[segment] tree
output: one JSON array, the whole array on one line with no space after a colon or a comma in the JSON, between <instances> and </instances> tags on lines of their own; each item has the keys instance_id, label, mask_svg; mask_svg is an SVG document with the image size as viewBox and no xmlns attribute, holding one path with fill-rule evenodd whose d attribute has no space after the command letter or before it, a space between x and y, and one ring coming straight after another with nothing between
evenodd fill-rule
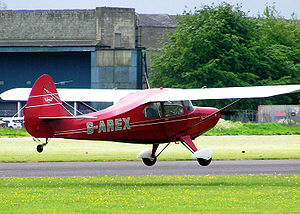
<instances>
[{"instance_id":1,"label":"tree","mask_svg":"<svg viewBox=\"0 0 300 214\"><path fill-rule=\"evenodd\" d=\"M278 14L274 6L267 6L263 15L258 17L259 29L259 40L253 41L252 48L255 52L257 56L257 62L255 70L257 76L259 76L259 84L262 85L295 84L300 84L300 32L299 23L296 19L286 20ZM284 103L297 104L299 103L300 96L296 94L295 95L283 96L273 98L269 100L272 104L280 104Z\"/></svg>"},{"instance_id":2,"label":"tree","mask_svg":"<svg viewBox=\"0 0 300 214\"><path fill-rule=\"evenodd\" d=\"M169 42L163 44L161 55L152 57L152 69L157 72L150 76L150 82L152 86L159 87L200 88L204 86L212 87L246 86L257 85L276 84L299 83L299 29L294 21L288 22L279 17L275 17L273 8L267 7L264 17L254 18L250 18L238 7L234 7L226 3L223 3L217 6L205 6L200 9L193 12L184 13L183 16L178 17L178 24L175 33L170 34ZM256 108L257 104L252 102L251 108ZM217 103L211 102L205 102L214 105ZM248 109L251 102L250 102L246 103ZM285 29L284 34L279 29ZM267 12L274 14L267 16Z\"/></svg>"},{"instance_id":3,"label":"tree","mask_svg":"<svg viewBox=\"0 0 300 214\"><path fill-rule=\"evenodd\" d=\"M193 13L186 13L180 17L177 28L175 33L170 35L170 42L164 44L161 56L153 57L153 69L158 72L151 77L151 83L157 86L160 84L167 87L194 87L201 87L205 85L209 87L239 86L248 85L240 76L255 78L253 75L244 75L253 60L248 46L252 37L256 36L253 30L256 28L256 21L248 18L239 8L234 8L228 4L224 3L216 7L204 6L201 10L197 10Z\"/></svg>"},{"instance_id":4,"label":"tree","mask_svg":"<svg viewBox=\"0 0 300 214\"><path fill-rule=\"evenodd\" d=\"M299 84L300 80L300 33L299 24L296 19L286 20L280 16L274 7L266 7L264 14L258 18L260 29L259 35L260 40L253 42L253 47L258 55L258 63L256 70L257 74L261 77L261 84Z\"/></svg>"}]
</instances>

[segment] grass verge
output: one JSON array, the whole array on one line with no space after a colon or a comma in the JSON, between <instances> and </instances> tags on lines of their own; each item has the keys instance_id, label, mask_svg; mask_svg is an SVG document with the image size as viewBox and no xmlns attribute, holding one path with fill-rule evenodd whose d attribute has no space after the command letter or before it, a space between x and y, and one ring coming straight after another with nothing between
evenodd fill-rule
<instances>
[{"instance_id":1,"label":"grass verge","mask_svg":"<svg viewBox=\"0 0 300 214\"><path fill-rule=\"evenodd\" d=\"M16 129L6 128L0 127L0 137L28 137L30 136L28 132L24 129Z\"/></svg>"},{"instance_id":2,"label":"grass verge","mask_svg":"<svg viewBox=\"0 0 300 214\"><path fill-rule=\"evenodd\" d=\"M219 121L219 123L212 129L204 134L204 135L213 136L234 135L299 135L300 133L300 126L292 125L283 125L275 123L244 123L240 122L224 121Z\"/></svg>"},{"instance_id":3,"label":"grass verge","mask_svg":"<svg viewBox=\"0 0 300 214\"><path fill-rule=\"evenodd\" d=\"M300 213L300 175L251 175L249 176L159 176L155 177L151 176L139 177L83 177L79 178L61 177L23 178L0 178L0 202L1 212L6 213Z\"/></svg>"},{"instance_id":4,"label":"grass verge","mask_svg":"<svg viewBox=\"0 0 300 214\"><path fill-rule=\"evenodd\" d=\"M55 161L115 161L130 160L135 161L140 159L135 158L139 152L146 148L150 148L152 145L118 143L114 142L92 141L84 140L52 139L42 153L36 153L36 147L37 143L28 138L10 138L6 139L0 139L0 162L32 162ZM279 136L200 136L194 142L198 148L210 148L213 152L213 160L220 160L253 159L287 159L300 158L300 135L283 135ZM173 143L159 156L159 160L191 160L191 153L182 145ZM163 147L165 145L159 145L159 152Z\"/></svg>"}]
</instances>

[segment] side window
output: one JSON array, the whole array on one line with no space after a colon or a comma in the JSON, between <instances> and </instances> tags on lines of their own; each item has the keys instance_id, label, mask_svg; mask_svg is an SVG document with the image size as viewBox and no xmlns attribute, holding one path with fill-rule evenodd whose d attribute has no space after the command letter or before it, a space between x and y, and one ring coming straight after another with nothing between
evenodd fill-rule
<instances>
[{"instance_id":1,"label":"side window","mask_svg":"<svg viewBox=\"0 0 300 214\"><path fill-rule=\"evenodd\" d=\"M185 114L184 113L184 108L181 102L182 101L169 101L164 103L165 116L168 117L179 115Z\"/></svg>"},{"instance_id":2,"label":"side window","mask_svg":"<svg viewBox=\"0 0 300 214\"><path fill-rule=\"evenodd\" d=\"M184 101L185 109L186 107L187 112L189 112L193 110L193 106L191 101Z\"/></svg>"},{"instance_id":3,"label":"side window","mask_svg":"<svg viewBox=\"0 0 300 214\"><path fill-rule=\"evenodd\" d=\"M154 119L157 118L161 118L162 114L161 106L160 102L155 102L157 103L151 103L148 105L146 107L143 112L144 116L148 118Z\"/></svg>"}]
</instances>

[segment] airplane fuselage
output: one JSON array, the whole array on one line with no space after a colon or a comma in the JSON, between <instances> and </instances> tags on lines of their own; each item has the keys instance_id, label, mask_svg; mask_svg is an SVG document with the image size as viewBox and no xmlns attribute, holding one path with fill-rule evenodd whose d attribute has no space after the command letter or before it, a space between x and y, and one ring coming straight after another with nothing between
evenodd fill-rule
<instances>
[{"instance_id":1,"label":"airplane fuselage","mask_svg":"<svg viewBox=\"0 0 300 214\"><path fill-rule=\"evenodd\" d=\"M143 109L148 105L142 105L125 113L109 116L106 110L91 114L89 115L97 118L95 119L72 119L50 120L47 124L53 135L52 137L61 138L86 139L103 140L137 143L162 143L169 142L171 138L179 132L191 126L215 112L218 110L214 108L207 108L195 107L189 112L184 112L183 114L168 117L164 115L160 118L147 118L143 113ZM219 114L188 130L183 133L185 135L190 135L193 139L215 126L221 116Z\"/></svg>"},{"instance_id":2,"label":"airplane fuselage","mask_svg":"<svg viewBox=\"0 0 300 214\"><path fill-rule=\"evenodd\" d=\"M73 117L64 107L57 93L55 86L49 76L45 75L40 78L35 84L24 111L24 116L25 126L28 132L33 136L37 138L61 138L84 139L104 140L137 143L162 143L176 141L177 137L188 135L192 138L196 137L215 126L221 115L217 114L195 126L195 124L210 115L218 111L219 109L202 107L193 107L190 101L147 102L148 98L168 90L163 88L157 89L152 89L135 92L125 97L115 104L103 110L84 115L80 117Z\"/></svg>"}]
</instances>

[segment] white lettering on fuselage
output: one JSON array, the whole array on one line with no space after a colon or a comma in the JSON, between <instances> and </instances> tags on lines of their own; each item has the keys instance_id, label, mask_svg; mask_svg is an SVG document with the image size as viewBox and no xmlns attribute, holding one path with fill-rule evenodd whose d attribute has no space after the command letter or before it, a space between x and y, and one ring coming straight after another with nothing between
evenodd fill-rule
<instances>
[{"instance_id":1,"label":"white lettering on fuselage","mask_svg":"<svg viewBox=\"0 0 300 214\"><path fill-rule=\"evenodd\" d=\"M94 130L98 129L98 133L107 132L111 132L124 130L128 130L132 129L130 127L129 121L130 123L130 117L126 118L118 118L114 120L105 120L107 121L101 120L99 122L99 126L96 125L94 126L93 122L87 122L86 124L87 130L87 134L93 134L94 132Z\"/></svg>"}]
</instances>

